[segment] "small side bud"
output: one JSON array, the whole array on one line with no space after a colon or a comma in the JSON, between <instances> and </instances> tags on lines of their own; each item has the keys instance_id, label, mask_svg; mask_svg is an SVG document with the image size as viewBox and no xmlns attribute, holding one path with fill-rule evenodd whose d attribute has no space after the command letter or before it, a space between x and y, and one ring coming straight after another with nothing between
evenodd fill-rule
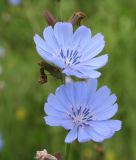
<instances>
[{"instance_id":1,"label":"small side bud","mask_svg":"<svg viewBox=\"0 0 136 160\"><path fill-rule=\"evenodd\" d=\"M54 155L57 159L58 160L62 160L62 156L60 152L56 153Z\"/></svg>"},{"instance_id":2,"label":"small side bud","mask_svg":"<svg viewBox=\"0 0 136 160\"><path fill-rule=\"evenodd\" d=\"M104 152L104 150L102 146L100 145L96 145L95 143L94 148L96 151L97 152L103 154Z\"/></svg>"},{"instance_id":3,"label":"small side bud","mask_svg":"<svg viewBox=\"0 0 136 160\"><path fill-rule=\"evenodd\" d=\"M47 10L48 11L45 11L43 15L46 20L48 24L49 25L54 26L56 24L57 20L56 19L51 12Z\"/></svg>"},{"instance_id":4,"label":"small side bud","mask_svg":"<svg viewBox=\"0 0 136 160\"><path fill-rule=\"evenodd\" d=\"M84 13L80 11L78 12L76 12L70 17L69 22L70 22L74 25L80 25L82 20L86 17L85 13Z\"/></svg>"},{"instance_id":5,"label":"small side bud","mask_svg":"<svg viewBox=\"0 0 136 160\"><path fill-rule=\"evenodd\" d=\"M57 158L50 154L49 155L46 149L42 150L44 151L38 151L37 150L35 159L40 160L57 160Z\"/></svg>"},{"instance_id":6,"label":"small side bud","mask_svg":"<svg viewBox=\"0 0 136 160\"><path fill-rule=\"evenodd\" d=\"M105 153L103 148L102 145L100 145L94 144L94 148L96 152L97 152L100 159L100 160L104 160Z\"/></svg>"}]
</instances>

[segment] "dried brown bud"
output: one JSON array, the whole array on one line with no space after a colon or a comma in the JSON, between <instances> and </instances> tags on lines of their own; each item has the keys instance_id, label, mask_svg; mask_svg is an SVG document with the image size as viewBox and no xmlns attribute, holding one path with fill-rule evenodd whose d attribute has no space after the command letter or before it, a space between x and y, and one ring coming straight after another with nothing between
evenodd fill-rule
<instances>
[{"instance_id":1,"label":"dried brown bud","mask_svg":"<svg viewBox=\"0 0 136 160\"><path fill-rule=\"evenodd\" d=\"M43 15L45 18L48 24L49 25L54 26L56 24L57 20L56 19L51 12L47 10L48 11L45 11Z\"/></svg>"},{"instance_id":2,"label":"dried brown bud","mask_svg":"<svg viewBox=\"0 0 136 160\"><path fill-rule=\"evenodd\" d=\"M40 77L38 81L38 83L43 84L47 82L47 76L45 75L40 75Z\"/></svg>"},{"instance_id":3,"label":"dried brown bud","mask_svg":"<svg viewBox=\"0 0 136 160\"><path fill-rule=\"evenodd\" d=\"M62 75L61 70L60 72L59 68L53 66L44 61L40 61L41 62L38 62L39 67L40 65L40 79L37 81L41 84L43 84L47 82L47 76L45 72L46 71L48 71L51 75L57 79L62 79L63 76Z\"/></svg>"},{"instance_id":4,"label":"dried brown bud","mask_svg":"<svg viewBox=\"0 0 136 160\"><path fill-rule=\"evenodd\" d=\"M84 13L80 11L78 12L76 12L70 17L69 22L70 22L74 25L80 25L81 24L81 20L82 20L86 17L85 13Z\"/></svg>"},{"instance_id":5,"label":"dried brown bud","mask_svg":"<svg viewBox=\"0 0 136 160\"><path fill-rule=\"evenodd\" d=\"M47 76L44 72L44 63L42 62L38 62L38 64L40 67L40 77L38 81L38 83L43 84L47 82Z\"/></svg>"},{"instance_id":6,"label":"dried brown bud","mask_svg":"<svg viewBox=\"0 0 136 160\"><path fill-rule=\"evenodd\" d=\"M37 150L35 159L40 160L57 160L57 158L49 154L48 153L46 149L42 150L44 151L38 151Z\"/></svg>"}]
</instances>

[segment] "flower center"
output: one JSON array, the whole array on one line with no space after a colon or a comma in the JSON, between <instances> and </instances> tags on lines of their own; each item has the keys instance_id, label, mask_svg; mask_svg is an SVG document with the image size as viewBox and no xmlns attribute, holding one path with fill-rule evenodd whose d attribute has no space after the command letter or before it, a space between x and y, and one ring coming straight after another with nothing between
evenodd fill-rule
<instances>
[{"instance_id":1,"label":"flower center","mask_svg":"<svg viewBox=\"0 0 136 160\"><path fill-rule=\"evenodd\" d=\"M79 115L75 117L74 116L73 122L76 124L81 124L83 119L83 115Z\"/></svg>"},{"instance_id":2,"label":"flower center","mask_svg":"<svg viewBox=\"0 0 136 160\"><path fill-rule=\"evenodd\" d=\"M65 55L61 49L60 54L62 58L64 61L65 67L71 66L72 65L76 65L80 63L81 54L79 57L79 54L77 50L73 51L72 49L71 52L68 48L66 52Z\"/></svg>"},{"instance_id":3,"label":"flower center","mask_svg":"<svg viewBox=\"0 0 136 160\"><path fill-rule=\"evenodd\" d=\"M72 114L69 114L69 116L72 120L75 125L79 126L88 125L89 122L92 121L92 116L90 112L90 109L88 108L83 108L83 110L81 106L80 105L79 109L72 108Z\"/></svg>"}]
</instances>

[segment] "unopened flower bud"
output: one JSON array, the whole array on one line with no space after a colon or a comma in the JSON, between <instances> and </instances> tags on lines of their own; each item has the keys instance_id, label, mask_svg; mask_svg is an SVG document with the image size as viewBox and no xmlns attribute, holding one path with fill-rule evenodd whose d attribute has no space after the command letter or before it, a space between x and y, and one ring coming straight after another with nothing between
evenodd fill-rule
<instances>
[{"instance_id":1,"label":"unopened flower bud","mask_svg":"<svg viewBox=\"0 0 136 160\"><path fill-rule=\"evenodd\" d=\"M56 19L50 11L45 11L44 14L43 14L48 24L49 25L54 26L56 24L57 20Z\"/></svg>"}]
</instances>

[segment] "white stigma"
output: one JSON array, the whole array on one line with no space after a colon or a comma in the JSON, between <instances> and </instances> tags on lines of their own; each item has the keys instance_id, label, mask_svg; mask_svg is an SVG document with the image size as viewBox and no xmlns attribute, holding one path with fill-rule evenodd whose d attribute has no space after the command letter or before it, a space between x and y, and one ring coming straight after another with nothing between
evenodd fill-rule
<instances>
[{"instance_id":1,"label":"white stigma","mask_svg":"<svg viewBox=\"0 0 136 160\"><path fill-rule=\"evenodd\" d=\"M79 115L75 117L74 116L73 122L77 125L81 125L83 121L84 116L83 115Z\"/></svg>"}]
</instances>

